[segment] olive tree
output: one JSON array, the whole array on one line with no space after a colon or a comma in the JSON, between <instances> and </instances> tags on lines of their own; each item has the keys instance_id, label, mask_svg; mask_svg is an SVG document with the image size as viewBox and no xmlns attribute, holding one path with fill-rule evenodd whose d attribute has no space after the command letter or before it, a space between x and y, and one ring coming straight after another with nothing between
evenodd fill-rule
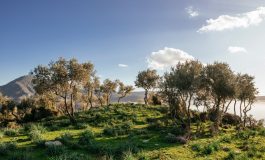
<instances>
[{"instance_id":1,"label":"olive tree","mask_svg":"<svg viewBox=\"0 0 265 160\"><path fill-rule=\"evenodd\" d=\"M114 92L115 94L118 85L117 84L118 80L112 81L109 79L107 79L103 81L103 83L101 87L103 89L101 89L103 93L103 95L106 100L106 104L109 105L110 103L111 97Z\"/></svg>"},{"instance_id":2,"label":"olive tree","mask_svg":"<svg viewBox=\"0 0 265 160\"><path fill-rule=\"evenodd\" d=\"M238 98L240 102L240 106L239 104L240 110L240 115L241 119L243 122L243 127L246 127L246 124L247 114L252 108L253 103L255 102L256 96L258 93L257 88L255 88L254 77L247 74L242 74L244 75L238 75L239 82L238 84L238 88L240 88L238 91Z\"/></svg>"},{"instance_id":3,"label":"olive tree","mask_svg":"<svg viewBox=\"0 0 265 160\"><path fill-rule=\"evenodd\" d=\"M33 80L34 88L37 94L54 94L63 101L63 105L62 112L69 117L69 120L74 124L76 123L75 116L74 111L75 113L75 103L78 99L78 95L86 82L87 82L91 73L93 69L93 64L89 63L91 62L85 63L80 63L75 59L70 59L69 61L61 57L58 61L52 62L47 66L40 66L36 67L32 73L33 75Z\"/></svg>"},{"instance_id":4,"label":"olive tree","mask_svg":"<svg viewBox=\"0 0 265 160\"><path fill-rule=\"evenodd\" d=\"M143 88L145 91L145 93L144 100L146 106L148 103L148 94L149 90L154 88L157 87L158 81L160 77L159 76L156 71L156 70L147 69L147 70L139 72L136 78L135 85L136 86L140 88Z\"/></svg>"},{"instance_id":5,"label":"olive tree","mask_svg":"<svg viewBox=\"0 0 265 160\"><path fill-rule=\"evenodd\" d=\"M95 70L90 76L90 77L87 81L84 86L84 91L83 100L85 101L86 105L86 109L90 108L89 107L89 105L91 109L93 106L94 101L96 96L96 91L100 86L99 76L98 78L95 74Z\"/></svg>"},{"instance_id":6,"label":"olive tree","mask_svg":"<svg viewBox=\"0 0 265 160\"><path fill-rule=\"evenodd\" d=\"M131 94L134 89L133 86L127 85L126 86L123 82L119 81L118 82L118 91L117 93L119 97L118 98L118 103L120 103L120 100L125 97Z\"/></svg>"},{"instance_id":7,"label":"olive tree","mask_svg":"<svg viewBox=\"0 0 265 160\"><path fill-rule=\"evenodd\" d=\"M228 64L224 63L215 62L214 64L210 64L205 67L203 75L205 76L204 82L209 92L209 97L206 97L213 103L212 107L214 111L214 119L215 117L213 128L213 132L214 134L219 132L219 127L221 122L223 111L223 104L225 104L231 99L234 97L235 93L234 81L235 77L233 72L230 68Z\"/></svg>"},{"instance_id":8,"label":"olive tree","mask_svg":"<svg viewBox=\"0 0 265 160\"><path fill-rule=\"evenodd\" d=\"M184 63L178 63L175 67L171 68L170 72L165 74L164 77L164 81L162 84L162 94L166 97L167 101L170 106L170 110L172 114L175 118L182 119L184 118L184 114L187 120L187 126L186 128L188 132L190 132L191 120L191 113L190 109L192 104L194 104L194 101L196 96L200 89L200 77L202 72L203 66L200 62L196 61L188 61Z\"/></svg>"}]
</instances>

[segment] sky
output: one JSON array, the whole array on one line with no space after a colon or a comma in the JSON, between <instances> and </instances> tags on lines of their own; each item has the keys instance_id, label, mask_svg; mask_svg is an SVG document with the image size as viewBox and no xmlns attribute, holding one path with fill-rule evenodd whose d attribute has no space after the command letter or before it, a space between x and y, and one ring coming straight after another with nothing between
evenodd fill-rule
<instances>
[{"instance_id":1,"label":"sky","mask_svg":"<svg viewBox=\"0 0 265 160\"><path fill-rule=\"evenodd\" d=\"M149 68L157 69L160 74L166 71L170 66L174 66L176 63L191 59L196 59L206 64L216 61L227 62L235 72L246 73L255 76L256 85L261 95L265 95L265 52L265 1L260 0L154 0L54 0L38 1L34 0L0 0L0 85L3 85L14 79L27 74L39 64L47 65L52 60L56 60L60 57L71 58L76 58L81 62L91 61L95 66L98 75L103 79L109 78L121 80L128 84L134 84L135 77L139 71Z\"/></svg>"}]
</instances>

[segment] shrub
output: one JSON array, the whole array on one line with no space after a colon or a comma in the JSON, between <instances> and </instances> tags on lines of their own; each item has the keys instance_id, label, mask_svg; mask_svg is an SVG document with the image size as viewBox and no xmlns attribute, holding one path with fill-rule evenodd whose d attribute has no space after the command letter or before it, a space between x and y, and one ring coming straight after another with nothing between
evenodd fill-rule
<instances>
[{"instance_id":1,"label":"shrub","mask_svg":"<svg viewBox=\"0 0 265 160\"><path fill-rule=\"evenodd\" d=\"M118 146L115 150L115 154L117 155L121 155L125 152L130 151L133 153L137 153L140 152L140 149L137 144L130 141L123 143Z\"/></svg>"},{"instance_id":2,"label":"shrub","mask_svg":"<svg viewBox=\"0 0 265 160\"><path fill-rule=\"evenodd\" d=\"M123 160L138 160L132 155L134 154L130 151L127 151L123 153Z\"/></svg>"},{"instance_id":3,"label":"shrub","mask_svg":"<svg viewBox=\"0 0 265 160\"><path fill-rule=\"evenodd\" d=\"M103 133L104 135L109 136L116 136L116 132L114 128L110 127L106 127L105 129L104 127Z\"/></svg>"},{"instance_id":4,"label":"shrub","mask_svg":"<svg viewBox=\"0 0 265 160\"><path fill-rule=\"evenodd\" d=\"M227 143L231 143L231 138L227 136L224 136L221 140L221 142Z\"/></svg>"},{"instance_id":5,"label":"shrub","mask_svg":"<svg viewBox=\"0 0 265 160\"><path fill-rule=\"evenodd\" d=\"M44 107L40 107L38 108L33 108L31 111L31 113L26 114L24 118L23 119L24 122L32 122L40 120L48 117L57 116L58 114L58 112Z\"/></svg>"},{"instance_id":6,"label":"shrub","mask_svg":"<svg viewBox=\"0 0 265 160\"><path fill-rule=\"evenodd\" d=\"M147 129L149 130L158 131L162 129L164 127L165 127L164 121L163 123L161 120L157 120L156 122L153 122L148 125Z\"/></svg>"},{"instance_id":7,"label":"shrub","mask_svg":"<svg viewBox=\"0 0 265 160\"><path fill-rule=\"evenodd\" d=\"M192 150L198 152L202 151L202 146L199 144L193 144L191 147Z\"/></svg>"},{"instance_id":8,"label":"shrub","mask_svg":"<svg viewBox=\"0 0 265 160\"><path fill-rule=\"evenodd\" d=\"M50 156L49 160L88 160L93 159L88 156L83 154L73 153L65 153L59 156L51 157Z\"/></svg>"},{"instance_id":9,"label":"shrub","mask_svg":"<svg viewBox=\"0 0 265 160\"><path fill-rule=\"evenodd\" d=\"M170 130L171 133L175 135L182 135L186 132L185 131L182 127L175 125L177 126L175 126L171 129Z\"/></svg>"},{"instance_id":10,"label":"shrub","mask_svg":"<svg viewBox=\"0 0 265 160\"><path fill-rule=\"evenodd\" d=\"M89 131L91 130L87 130L82 133L81 134L79 139L79 143L80 145L84 145L91 144L94 139L94 135L93 132Z\"/></svg>"},{"instance_id":11,"label":"shrub","mask_svg":"<svg viewBox=\"0 0 265 160\"><path fill-rule=\"evenodd\" d=\"M241 131L235 136L238 138L244 140L248 140L251 136L254 137L258 134L258 132L253 130L243 130L245 131Z\"/></svg>"},{"instance_id":12,"label":"shrub","mask_svg":"<svg viewBox=\"0 0 265 160\"><path fill-rule=\"evenodd\" d=\"M150 158L148 158L147 154L143 151L142 151L138 153L137 156L139 160L150 160Z\"/></svg>"},{"instance_id":13,"label":"shrub","mask_svg":"<svg viewBox=\"0 0 265 160\"><path fill-rule=\"evenodd\" d=\"M29 139L33 141L33 142L37 142L42 140L43 138L43 137L40 131L36 130L31 130L33 131L30 131L28 135Z\"/></svg>"},{"instance_id":14,"label":"shrub","mask_svg":"<svg viewBox=\"0 0 265 160\"><path fill-rule=\"evenodd\" d=\"M259 135L264 136L265 136L265 128L263 128L259 131Z\"/></svg>"},{"instance_id":15,"label":"shrub","mask_svg":"<svg viewBox=\"0 0 265 160\"><path fill-rule=\"evenodd\" d=\"M33 158L29 155L31 154L26 153L28 152L22 151L16 151L10 155L8 159L9 160L33 160Z\"/></svg>"},{"instance_id":16,"label":"shrub","mask_svg":"<svg viewBox=\"0 0 265 160\"><path fill-rule=\"evenodd\" d=\"M65 154L65 147L61 146L49 145L51 146L47 146L47 150L46 151L48 156L59 156L63 154L64 152Z\"/></svg>"},{"instance_id":17,"label":"shrub","mask_svg":"<svg viewBox=\"0 0 265 160\"><path fill-rule=\"evenodd\" d=\"M67 132L63 134L59 137L55 139L59 141L61 142L65 145L70 145L72 143L73 137L70 133Z\"/></svg>"},{"instance_id":18,"label":"shrub","mask_svg":"<svg viewBox=\"0 0 265 160\"><path fill-rule=\"evenodd\" d=\"M4 130L4 135L11 137L14 137L18 135L18 130L12 129L8 129L8 128Z\"/></svg>"},{"instance_id":19,"label":"shrub","mask_svg":"<svg viewBox=\"0 0 265 160\"><path fill-rule=\"evenodd\" d=\"M223 159L226 160L235 160L236 159L236 155L235 152L231 151L227 154L229 155Z\"/></svg>"},{"instance_id":20,"label":"shrub","mask_svg":"<svg viewBox=\"0 0 265 160\"><path fill-rule=\"evenodd\" d=\"M88 128L88 125L84 123L78 123L73 127L76 129L84 129Z\"/></svg>"},{"instance_id":21,"label":"shrub","mask_svg":"<svg viewBox=\"0 0 265 160\"><path fill-rule=\"evenodd\" d=\"M29 133L28 134L29 139L36 143L40 143L38 142L42 141L43 137L42 134L46 132L46 127L45 129L42 125L28 124L30 125L25 125L24 127L24 131Z\"/></svg>"},{"instance_id":22,"label":"shrub","mask_svg":"<svg viewBox=\"0 0 265 160\"><path fill-rule=\"evenodd\" d=\"M240 124L241 119L240 118L239 116L233 114L225 113L223 116L222 120L223 124L237 125Z\"/></svg>"},{"instance_id":23,"label":"shrub","mask_svg":"<svg viewBox=\"0 0 265 160\"><path fill-rule=\"evenodd\" d=\"M169 134L165 136L165 141L169 143L177 143L178 141L177 137L174 135L170 133Z\"/></svg>"},{"instance_id":24,"label":"shrub","mask_svg":"<svg viewBox=\"0 0 265 160\"><path fill-rule=\"evenodd\" d=\"M29 127L29 131L36 130L37 130L41 133L46 133L47 129L41 125L39 124L35 125L37 124L31 124Z\"/></svg>"},{"instance_id":25,"label":"shrub","mask_svg":"<svg viewBox=\"0 0 265 160\"><path fill-rule=\"evenodd\" d=\"M220 149L220 145L218 142L214 142L209 144L203 148L202 153L206 155L212 154L214 151L218 151Z\"/></svg>"},{"instance_id":26,"label":"shrub","mask_svg":"<svg viewBox=\"0 0 265 160\"><path fill-rule=\"evenodd\" d=\"M17 147L16 148L16 143L12 142L7 142L9 143L1 143L0 146L0 155L6 155L10 152L14 151Z\"/></svg>"},{"instance_id":27,"label":"shrub","mask_svg":"<svg viewBox=\"0 0 265 160\"><path fill-rule=\"evenodd\" d=\"M0 139L4 137L4 134L1 130L0 133Z\"/></svg>"},{"instance_id":28,"label":"shrub","mask_svg":"<svg viewBox=\"0 0 265 160\"><path fill-rule=\"evenodd\" d=\"M107 136L112 136L125 135L129 133L129 131L128 127L129 127L126 123L125 125L117 126L112 127L108 126L105 128L104 127L103 134Z\"/></svg>"}]
</instances>

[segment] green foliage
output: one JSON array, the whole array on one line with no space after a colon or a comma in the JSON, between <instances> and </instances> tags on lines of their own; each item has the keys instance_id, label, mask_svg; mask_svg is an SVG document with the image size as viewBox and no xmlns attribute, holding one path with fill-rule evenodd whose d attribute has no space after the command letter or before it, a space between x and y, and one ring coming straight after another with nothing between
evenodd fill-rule
<instances>
[{"instance_id":1,"label":"green foliage","mask_svg":"<svg viewBox=\"0 0 265 160\"><path fill-rule=\"evenodd\" d=\"M9 143L0 143L0 155L3 155L1 156L9 154L11 152L15 151L17 147L16 143L12 142L7 142Z\"/></svg>"},{"instance_id":2,"label":"green foliage","mask_svg":"<svg viewBox=\"0 0 265 160\"><path fill-rule=\"evenodd\" d=\"M4 134L1 130L0 133L0 139L4 137Z\"/></svg>"},{"instance_id":3,"label":"green foliage","mask_svg":"<svg viewBox=\"0 0 265 160\"><path fill-rule=\"evenodd\" d=\"M67 132L63 134L59 137L55 139L59 141L61 142L65 145L71 145L73 140L73 136L68 132Z\"/></svg>"},{"instance_id":4,"label":"green foliage","mask_svg":"<svg viewBox=\"0 0 265 160\"><path fill-rule=\"evenodd\" d=\"M39 125L31 124L30 126L26 126L25 125L24 130L28 132L28 136L30 139L31 140L36 143L39 143L41 140L42 142L43 136L42 134L46 132L46 129L42 126L38 124Z\"/></svg>"},{"instance_id":5,"label":"green foliage","mask_svg":"<svg viewBox=\"0 0 265 160\"><path fill-rule=\"evenodd\" d=\"M219 142L215 141L217 142L213 142L205 146L204 147L202 150L202 154L207 155L209 155L216 151L218 151L220 149L220 145Z\"/></svg>"},{"instance_id":6,"label":"green foliage","mask_svg":"<svg viewBox=\"0 0 265 160\"><path fill-rule=\"evenodd\" d=\"M4 135L11 137L14 137L18 135L19 134L18 130L14 129L12 129L6 128L4 131Z\"/></svg>"},{"instance_id":7,"label":"green foliage","mask_svg":"<svg viewBox=\"0 0 265 160\"><path fill-rule=\"evenodd\" d=\"M27 152L25 151L16 151L11 154L10 155L8 159L9 160L33 160L32 156Z\"/></svg>"},{"instance_id":8,"label":"green foliage","mask_svg":"<svg viewBox=\"0 0 265 160\"><path fill-rule=\"evenodd\" d=\"M223 136L225 137L222 137L221 142L227 143L231 143L231 138L227 136Z\"/></svg>"},{"instance_id":9,"label":"green foliage","mask_svg":"<svg viewBox=\"0 0 265 160\"><path fill-rule=\"evenodd\" d=\"M223 159L226 160L235 160L236 159L236 155L235 152L231 151L227 154L229 155Z\"/></svg>"},{"instance_id":10,"label":"green foliage","mask_svg":"<svg viewBox=\"0 0 265 160\"><path fill-rule=\"evenodd\" d=\"M88 156L84 154L74 153L65 153L63 154L62 154L58 156L51 157L47 160L88 160L93 159Z\"/></svg>"},{"instance_id":11,"label":"green foliage","mask_svg":"<svg viewBox=\"0 0 265 160\"><path fill-rule=\"evenodd\" d=\"M104 135L109 136L115 136L124 135L128 134L132 126L132 123L126 122L128 123L121 124L123 125L115 126L106 126L108 127L104 128L103 133Z\"/></svg>"},{"instance_id":12,"label":"green foliage","mask_svg":"<svg viewBox=\"0 0 265 160\"><path fill-rule=\"evenodd\" d=\"M76 129L85 129L89 127L87 124L83 123L78 123L73 127Z\"/></svg>"},{"instance_id":13,"label":"green foliage","mask_svg":"<svg viewBox=\"0 0 265 160\"><path fill-rule=\"evenodd\" d=\"M88 130L87 130L83 132L82 132L79 139L79 143L80 145L84 145L91 144L94 140L94 135L92 131Z\"/></svg>"},{"instance_id":14,"label":"green foliage","mask_svg":"<svg viewBox=\"0 0 265 160\"><path fill-rule=\"evenodd\" d=\"M59 156L67 152L66 151L66 150L64 146L48 145L50 146L47 146L46 152L48 156L52 157L57 156Z\"/></svg>"},{"instance_id":15,"label":"green foliage","mask_svg":"<svg viewBox=\"0 0 265 160\"><path fill-rule=\"evenodd\" d=\"M197 152L201 152L202 150L203 149L201 144L195 143L197 144L193 144L191 147L192 150Z\"/></svg>"},{"instance_id":16,"label":"green foliage","mask_svg":"<svg viewBox=\"0 0 265 160\"><path fill-rule=\"evenodd\" d=\"M165 141L169 143L177 143L178 141L177 137L174 135L170 133L165 136Z\"/></svg>"},{"instance_id":17,"label":"green foliage","mask_svg":"<svg viewBox=\"0 0 265 160\"><path fill-rule=\"evenodd\" d=\"M132 152L131 151L127 151L123 153L123 160L137 160L134 156Z\"/></svg>"}]
</instances>

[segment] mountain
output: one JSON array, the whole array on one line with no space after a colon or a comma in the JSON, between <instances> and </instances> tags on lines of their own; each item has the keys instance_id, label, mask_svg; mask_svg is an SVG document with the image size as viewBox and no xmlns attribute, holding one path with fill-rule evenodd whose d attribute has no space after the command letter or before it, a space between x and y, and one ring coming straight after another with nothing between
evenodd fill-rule
<instances>
[{"instance_id":1,"label":"mountain","mask_svg":"<svg viewBox=\"0 0 265 160\"><path fill-rule=\"evenodd\" d=\"M18 78L12 81L5 85L1 86L0 87L0 92L4 95L12 98L16 101L18 101L22 98L31 96L35 94L35 92L33 88L32 81L33 77L31 75L27 75Z\"/></svg>"}]
</instances>

